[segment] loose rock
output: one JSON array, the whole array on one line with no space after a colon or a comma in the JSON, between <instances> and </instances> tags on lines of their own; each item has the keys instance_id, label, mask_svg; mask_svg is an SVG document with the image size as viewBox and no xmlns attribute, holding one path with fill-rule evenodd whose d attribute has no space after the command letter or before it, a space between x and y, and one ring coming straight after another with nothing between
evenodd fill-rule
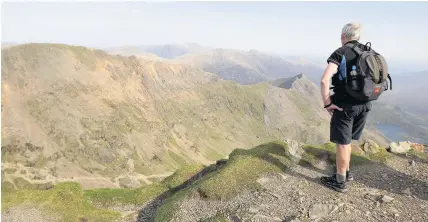
<instances>
[{"instance_id":1,"label":"loose rock","mask_svg":"<svg viewBox=\"0 0 428 222\"><path fill-rule=\"evenodd\" d=\"M319 219L328 215L338 210L339 207L337 205L333 204L314 204L309 211L309 215L310 219Z\"/></svg>"},{"instance_id":2,"label":"loose rock","mask_svg":"<svg viewBox=\"0 0 428 222\"><path fill-rule=\"evenodd\" d=\"M410 188L407 188L403 190L402 193L403 194L405 194L411 196L412 194L410 190Z\"/></svg>"},{"instance_id":3,"label":"loose rock","mask_svg":"<svg viewBox=\"0 0 428 222\"><path fill-rule=\"evenodd\" d=\"M395 198L385 195L383 195L380 200L382 203L389 203L393 201L394 199Z\"/></svg>"},{"instance_id":4,"label":"loose rock","mask_svg":"<svg viewBox=\"0 0 428 222\"><path fill-rule=\"evenodd\" d=\"M389 209L389 211L390 213L395 214L399 213L399 212L396 208L392 207Z\"/></svg>"}]
</instances>

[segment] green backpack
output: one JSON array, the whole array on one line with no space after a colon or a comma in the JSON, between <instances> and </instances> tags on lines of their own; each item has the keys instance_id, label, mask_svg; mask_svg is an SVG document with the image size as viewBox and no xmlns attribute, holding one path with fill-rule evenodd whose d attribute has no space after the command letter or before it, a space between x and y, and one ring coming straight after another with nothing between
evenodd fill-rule
<instances>
[{"instance_id":1,"label":"green backpack","mask_svg":"<svg viewBox=\"0 0 428 222\"><path fill-rule=\"evenodd\" d=\"M357 55L357 62L352 71L346 75L344 86L346 91L349 96L361 101L368 101L377 100L382 93L388 89L388 80L389 78L390 85L389 89L393 90L392 89L392 81L391 77L388 72L388 66L383 56L371 49L371 43L369 42L365 45L366 50L361 50L356 44L350 43L345 44L345 46L352 49Z\"/></svg>"}]
</instances>

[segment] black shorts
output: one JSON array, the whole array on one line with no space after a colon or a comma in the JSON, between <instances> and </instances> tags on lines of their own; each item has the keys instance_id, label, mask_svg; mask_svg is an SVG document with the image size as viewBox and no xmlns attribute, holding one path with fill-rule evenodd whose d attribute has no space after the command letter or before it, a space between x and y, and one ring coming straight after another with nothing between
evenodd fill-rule
<instances>
[{"instance_id":1,"label":"black shorts","mask_svg":"<svg viewBox=\"0 0 428 222\"><path fill-rule=\"evenodd\" d=\"M344 111L334 110L333 115L331 119L330 126L330 141L334 143L343 145L350 144L352 140L359 140L362 134L366 121L368 114L371 109L371 102L365 104L353 105L344 104L338 105L341 109L342 107Z\"/></svg>"}]
</instances>

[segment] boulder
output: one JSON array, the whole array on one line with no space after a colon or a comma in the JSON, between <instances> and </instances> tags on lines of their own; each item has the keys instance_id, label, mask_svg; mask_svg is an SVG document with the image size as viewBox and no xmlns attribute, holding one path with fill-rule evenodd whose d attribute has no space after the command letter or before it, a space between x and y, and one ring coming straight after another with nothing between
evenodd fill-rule
<instances>
[{"instance_id":1,"label":"boulder","mask_svg":"<svg viewBox=\"0 0 428 222\"><path fill-rule=\"evenodd\" d=\"M409 142L408 141L405 141L401 142L394 142L390 144L389 149L390 152L400 154L407 153L410 149L411 151L411 146Z\"/></svg>"},{"instance_id":2,"label":"boulder","mask_svg":"<svg viewBox=\"0 0 428 222\"><path fill-rule=\"evenodd\" d=\"M304 152L303 147L302 149L302 144L295 140L288 139L284 139L286 140L282 140L288 144L288 149L289 153L299 161L301 159Z\"/></svg>"},{"instance_id":3,"label":"boulder","mask_svg":"<svg viewBox=\"0 0 428 222\"><path fill-rule=\"evenodd\" d=\"M375 141L370 140L366 140L362 146L362 150L363 150L365 154L371 154L376 153L380 151L380 149L379 145L374 142Z\"/></svg>"}]
</instances>

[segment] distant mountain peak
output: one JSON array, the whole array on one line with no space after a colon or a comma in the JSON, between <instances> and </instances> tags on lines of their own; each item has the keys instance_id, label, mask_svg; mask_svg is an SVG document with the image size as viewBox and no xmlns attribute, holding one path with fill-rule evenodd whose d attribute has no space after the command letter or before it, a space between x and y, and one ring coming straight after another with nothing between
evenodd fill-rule
<instances>
[{"instance_id":1,"label":"distant mountain peak","mask_svg":"<svg viewBox=\"0 0 428 222\"><path fill-rule=\"evenodd\" d=\"M303 73L301 73L297 75L292 77L287 78L283 78L272 81L271 82L272 85L282 88L289 89L293 88L297 85L311 85L316 87L316 86L310 78Z\"/></svg>"},{"instance_id":2,"label":"distant mountain peak","mask_svg":"<svg viewBox=\"0 0 428 222\"><path fill-rule=\"evenodd\" d=\"M304 76L304 73L301 73L295 76L295 77L299 79L303 78L307 78L305 74Z\"/></svg>"}]
</instances>

